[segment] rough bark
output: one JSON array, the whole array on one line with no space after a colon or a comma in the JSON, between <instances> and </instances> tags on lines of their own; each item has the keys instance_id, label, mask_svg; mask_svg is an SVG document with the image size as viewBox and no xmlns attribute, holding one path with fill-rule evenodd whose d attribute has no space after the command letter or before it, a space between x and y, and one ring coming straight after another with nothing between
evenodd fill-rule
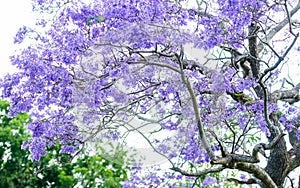
<instances>
[{"instance_id":1,"label":"rough bark","mask_svg":"<svg viewBox=\"0 0 300 188\"><path fill-rule=\"evenodd\" d=\"M278 187L282 187L284 182L287 175L288 161L288 157L286 149L286 144L283 138L270 153L270 157L268 159L267 165L265 169L275 183Z\"/></svg>"}]
</instances>

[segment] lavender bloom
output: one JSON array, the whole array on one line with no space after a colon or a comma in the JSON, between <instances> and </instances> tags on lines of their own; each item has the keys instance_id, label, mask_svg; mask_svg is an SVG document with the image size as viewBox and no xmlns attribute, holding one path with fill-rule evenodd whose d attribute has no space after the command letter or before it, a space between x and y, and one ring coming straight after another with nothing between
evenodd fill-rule
<instances>
[{"instance_id":1,"label":"lavender bloom","mask_svg":"<svg viewBox=\"0 0 300 188\"><path fill-rule=\"evenodd\" d=\"M248 179L246 175L245 174L241 174L240 177L243 181L247 181Z\"/></svg>"},{"instance_id":2,"label":"lavender bloom","mask_svg":"<svg viewBox=\"0 0 300 188\"><path fill-rule=\"evenodd\" d=\"M65 147L61 148L60 152L63 153L71 154L75 153L76 150L75 150L74 146L63 146Z\"/></svg>"},{"instance_id":3,"label":"lavender bloom","mask_svg":"<svg viewBox=\"0 0 300 188\"><path fill-rule=\"evenodd\" d=\"M14 39L14 43L18 43L19 44L23 42L27 33L29 32L29 29L26 27L24 26L20 28L17 33Z\"/></svg>"},{"instance_id":4,"label":"lavender bloom","mask_svg":"<svg viewBox=\"0 0 300 188\"><path fill-rule=\"evenodd\" d=\"M218 181L217 180L215 177L206 176L206 177L202 183L202 186L205 186L203 187L208 186L214 184Z\"/></svg>"}]
</instances>

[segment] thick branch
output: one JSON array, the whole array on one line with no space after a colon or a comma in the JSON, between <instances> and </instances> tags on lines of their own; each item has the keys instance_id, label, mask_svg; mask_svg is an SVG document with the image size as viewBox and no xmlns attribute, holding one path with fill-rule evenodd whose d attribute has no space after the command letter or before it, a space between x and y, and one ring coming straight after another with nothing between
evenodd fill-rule
<instances>
[{"instance_id":1,"label":"thick branch","mask_svg":"<svg viewBox=\"0 0 300 188\"><path fill-rule=\"evenodd\" d=\"M248 185L253 184L257 184L256 180L251 178L247 180L240 180L233 178L228 178L227 181L230 181L235 182L239 184L247 184Z\"/></svg>"},{"instance_id":2,"label":"thick branch","mask_svg":"<svg viewBox=\"0 0 300 188\"><path fill-rule=\"evenodd\" d=\"M251 70L254 78L257 79L259 75L260 71L260 68L259 61L257 61L258 56L257 41L257 34L256 34L258 30L257 28L258 28L256 24L252 23L251 24L248 28L249 34L248 33L249 37L248 41L249 43L249 51L252 58L249 59Z\"/></svg>"},{"instance_id":3,"label":"thick branch","mask_svg":"<svg viewBox=\"0 0 300 188\"><path fill-rule=\"evenodd\" d=\"M235 163L241 163L239 162L248 163L256 163L260 162L258 155L259 152L263 154L266 158L265 151L265 150L269 150L275 147L276 145L281 139L285 134L280 134L274 138L269 144L261 143L257 144L253 149L252 154L252 156L243 155L239 154L230 154L226 153L226 157L224 157L214 160L210 163L215 164L231 165L232 169L235 165Z\"/></svg>"},{"instance_id":4,"label":"thick branch","mask_svg":"<svg viewBox=\"0 0 300 188\"><path fill-rule=\"evenodd\" d=\"M299 101L300 99L300 83L293 88L292 89L283 91L281 90L274 91L271 95L271 99L272 101L277 102L278 100L282 100L290 103L291 104L292 104Z\"/></svg>"},{"instance_id":5,"label":"thick branch","mask_svg":"<svg viewBox=\"0 0 300 188\"><path fill-rule=\"evenodd\" d=\"M194 172L189 172L179 169L181 168L174 167L170 168L170 169L180 173L183 175L187 176L196 177L200 177L209 173L214 173L219 172L225 169L225 167L221 166L222 167L213 168L209 168L204 170L200 172L192 173Z\"/></svg>"},{"instance_id":6,"label":"thick branch","mask_svg":"<svg viewBox=\"0 0 300 188\"><path fill-rule=\"evenodd\" d=\"M266 188L277 188L277 186L268 174L262 168L255 164L243 163L238 163L236 166L237 169L253 174L255 177L262 181L262 182Z\"/></svg>"},{"instance_id":7,"label":"thick branch","mask_svg":"<svg viewBox=\"0 0 300 188\"><path fill-rule=\"evenodd\" d=\"M299 141L294 144L292 149L288 151L289 161L290 165L288 170L289 172L300 166L300 141L298 140Z\"/></svg>"},{"instance_id":8,"label":"thick branch","mask_svg":"<svg viewBox=\"0 0 300 188\"><path fill-rule=\"evenodd\" d=\"M273 139L270 143L263 146L265 150L269 150L275 147L276 146L283 136L286 136L284 135L286 134L282 133L280 134Z\"/></svg>"},{"instance_id":9,"label":"thick branch","mask_svg":"<svg viewBox=\"0 0 300 188\"><path fill-rule=\"evenodd\" d=\"M261 87L263 91L264 108L264 117L269 129L272 135L278 135L278 127L274 127L276 126L272 124L269 118L268 111L268 93L267 88L264 83L263 83L261 79L258 82Z\"/></svg>"}]
</instances>

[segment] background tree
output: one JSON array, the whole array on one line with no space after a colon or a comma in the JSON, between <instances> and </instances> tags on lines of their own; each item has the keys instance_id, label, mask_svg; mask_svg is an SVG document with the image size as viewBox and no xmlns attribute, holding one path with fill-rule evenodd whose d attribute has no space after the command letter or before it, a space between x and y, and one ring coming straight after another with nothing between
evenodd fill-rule
<instances>
[{"instance_id":1,"label":"background tree","mask_svg":"<svg viewBox=\"0 0 300 188\"><path fill-rule=\"evenodd\" d=\"M30 40L31 44L12 57L11 62L18 67L19 72L5 77L1 85L3 89L2 96L11 100L10 116L14 116L21 112L28 112L34 121L28 124L28 129L32 131L32 138L22 146L31 150L34 160L39 160L46 152L46 148L60 142L63 152L73 154L88 142L100 140L104 137L120 141L134 131L140 134L156 152L165 158L171 166L171 171L160 173L138 171L144 168L133 168L133 174L124 187L145 187L156 184L160 186L175 186L177 180L205 186L212 184L224 185L224 182L231 181L241 184L258 184L263 187L283 187L288 177L300 164L300 150L299 109L298 105L300 84L296 76L290 79L287 67L300 65L292 61L291 54L299 53L298 30L295 16L300 7L300 0L274 0L240 1L224 0L213 1L153 0L105 0L86 3L79 1L45 1L35 0L32 9L46 15L52 19L41 15L36 28L21 27L15 38L15 43L21 43L25 40ZM211 55L205 59L188 55L187 45L192 45L196 52L201 53L200 49L211 50ZM243 172L246 176L220 178L210 175L200 179L204 175L228 172L232 173ZM263 155L266 165L260 164ZM143 132L146 127L152 131Z\"/></svg>"},{"instance_id":2,"label":"background tree","mask_svg":"<svg viewBox=\"0 0 300 188\"><path fill-rule=\"evenodd\" d=\"M41 158L40 162L31 162L30 153L28 150L21 150L21 146L23 142L29 139L30 135L24 126L30 121L29 115L25 113L19 114L16 117L12 118L7 117L9 102L0 100L0 109L1 113L0 118L0 141L1 145L0 152L0 187L7 187L11 188L18 187L73 187L76 185L80 185L86 187L109 187L113 188L117 187L121 187L121 182L127 179L127 169L124 165L120 165L120 161L116 162L110 161L98 154L94 156L83 155L74 162L70 163L72 156L60 153L61 147L58 145L50 150L48 155ZM118 160L123 160L123 157L119 153Z\"/></svg>"}]
</instances>

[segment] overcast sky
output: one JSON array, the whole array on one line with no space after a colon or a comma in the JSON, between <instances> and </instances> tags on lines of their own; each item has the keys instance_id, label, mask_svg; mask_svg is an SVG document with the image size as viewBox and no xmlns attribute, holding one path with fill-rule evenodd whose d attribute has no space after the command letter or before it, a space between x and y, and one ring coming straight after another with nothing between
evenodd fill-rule
<instances>
[{"instance_id":1,"label":"overcast sky","mask_svg":"<svg viewBox=\"0 0 300 188\"><path fill-rule=\"evenodd\" d=\"M0 24L1 22L0 31L0 75L1 77L7 73L7 72L12 70L12 65L10 67L9 56L13 55L14 51L13 39L15 35L19 28L23 25L31 25L34 21L33 15L31 12L31 0L8 0L4 2L6 3L2 3L0 7Z\"/></svg>"}]
</instances>

